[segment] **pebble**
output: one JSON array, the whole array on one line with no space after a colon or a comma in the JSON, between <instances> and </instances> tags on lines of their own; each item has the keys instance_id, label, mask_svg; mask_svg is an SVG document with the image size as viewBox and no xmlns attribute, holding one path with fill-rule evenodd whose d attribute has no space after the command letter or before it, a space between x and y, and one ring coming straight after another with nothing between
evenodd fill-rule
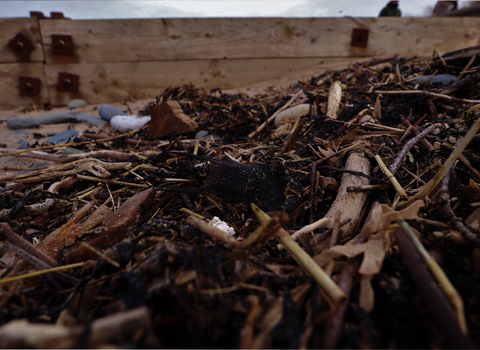
<instances>
[{"instance_id":1,"label":"pebble","mask_svg":"<svg viewBox=\"0 0 480 350\"><path fill-rule=\"evenodd\" d=\"M60 112L57 112L44 115L39 117L38 119L42 124L49 123L55 124L66 123L88 123L92 125L102 125L107 124L107 122L99 118L76 111L64 111Z\"/></svg>"},{"instance_id":2,"label":"pebble","mask_svg":"<svg viewBox=\"0 0 480 350\"><path fill-rule=\"evenodd\" d=\"M104 120L109 122L112 118L116 116L127 115L126 113L110 105L106 104L102 104L98 111L99 116Z\"/></svg>"},{"instance_id":3,"label":"pebble","mask_svg":"<svg viewBox=\"0 0 480 350\"><path fill-rule=\"evenodd\" d=\"M453 83L454 80L458 78L457 76L445 74L439 74L432 77L431 75L419 77L413 80L414 83L418 83L418 84L426 82L436 83L447 84Z\"/></svg>"},{"instance_id":4,"label":"pebble","mask_svg":"<svg viewBox=\"0 0 480 350\"><path fill-rule=\"evenodd\" d=\"M103 125L108 124L108 122L102 119L98 118L94 116L88 115L82 113L77 116L77 122L82 123L88 123L92 125Z\"/></svg>"},{"instance_id":5,"label":"pebble","mask_svg":"<svg viewBox=\"0 0 480 350\"><path fill-rule=\"evenodd\" d=\"M11 119L7 121L7 126L14 130L21 129L32 128L36 128L40 127L40 121L36 119L32 118L18 118L14 119Z\"/></svg>"},{"instance_id":6,"label":"pebble","mask_svg":"<svg viewBox=\"0 0 480 350\"><path fill-rule=\"evenodd\" d=\"M42 124L49 123L55 124L64 123L76 122L77 120L77 116L81 113L78 111L63 111L59 112L51 113L38 117L38 119Z\"/></svg>"},{"instance_id":7,"label":"pebble","mask_svg":"<svg viewBox=\"0 0 480 350\"><path fill-rule=\"evenodd\" d=\"M85 100L81 99L74 99L69 102L68 107L69 109L82 108L83 108L87 106L87 102Z\"/></svg>"},{"instance_id":8,"label":"pebble","mask_svg":"<svg viewBox=\"0 0 480 350\"><path fill-rule=\"evenodd\" d=\"M70 129L59 133L52 137L46 140L47 145L48 144L53 144L64 143L68 141L71 138L78 136L78 131L74 129Z\"/></svg>"},{"instance_id":9,"label":"pebble","mask_svg":"<svg viewBox=\"0 0 480 350\"><path fill-rule=\"evenodd\" d=\"M18 141L17 141L23 149L28 149L29 147L29 143L27 139L23 137L20 137Z\"/></svg>"}]
</instances>

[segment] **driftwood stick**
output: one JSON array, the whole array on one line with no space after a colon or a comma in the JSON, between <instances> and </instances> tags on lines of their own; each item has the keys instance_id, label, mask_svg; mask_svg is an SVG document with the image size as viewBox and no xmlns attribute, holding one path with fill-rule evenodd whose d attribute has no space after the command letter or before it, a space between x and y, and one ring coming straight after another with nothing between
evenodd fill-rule
<instances>
[{"instance_id":1,"label":"driftwood stick","mask_svg":"<svg viewBox=\"0 0 480 350\"><path fill-rule=\"evenodd\" d=\"M347 303L341 307L327 320L325 328L324 334L329 335L324 338L323 346L321 347L328 349L332 349L336 348L342 332L343 327L343 323L348 305ZM347 301L350 297L351 291L354 285L354 280L363 259L362 255L358 255L354 257L347 259L346 263L340 275L339 286L345 293L347 297ZM355 244L362 244L366 240L362 230L356 239ZM366 219L366 224L370 220L373 210L381 203L377 202L374 202Z\"/></svg>"},{"instance_id":2,"label":"driftwood stick","mask_svg":"<svg viewBox=\"0 0 480 350\"><path fill-rule=\"evenodd\" d=\"M87 171L96 176L103 178L112 176L108 170L112 170L125 169L132 164L124 162L122 163L111 163L103 162L97 159L89 158L87 159L82 159L74 161L70 163L64 164L25 174L18 175L14 179L15 182L29 183L49 180L54 178L77 174Z\"/></svg>"},{"instance_id":3,"label":"driftwood stick","mask_svg":"<svg viewBox=\"0 0 480 350\"><path fill-rule=\"evenodd\" d=\"M8 156L17 157L32 158L49 161L60 163L66 163L81 159L89 158L103 159L120 162L129 162L139 159L135 154L117 151L107 150L96 151L80 154L63 155L61 154L52 154L44 152L32 150L27 153L20 153L21 151L14 149L0 149L0 156ZM160 154L160 150L156 151L146 151L141 154L147 157Z\"/></svg>"},{"instance_id":4,"label":"driftwood stick","mask_svg":"<svg viewBox=\"0 0 480 350\"><path fill-rule=\"evenodd\" d=\"M453 168L452 167L448 173L445 176L442 181L441 187L438 196L439 204L443 206L444 214L447 219L452 226L461 233L464 238L468 241L475 241L478 236L471 232L463 223L461 219L456 216L453 210L450 205L449 200L450 199L449 192L449 185L451 173Z\"/></svg>"},{"instance_id":5,"label":"driftwood stick","mask_svg":"<svg viewBox=\"0 0 480 350\"><path fill-rule=\"evenodd\" d=\"M480 100L461 99L442 94L427 91L419 90L406 90L404 91L376 91L373 93L380 94L417 94L424 95L446 99L451 101L472 104L479 104Z\"/></svg>"},{"instance_id":6,"label":"driftwood stick","mask_svg":"<svg viewBox=\"0 0 480 350\"><path fill-rule=\"evenodd\" d=\"M444 295L422 261L412 242L408 239L406 234L403 229L399 228L395 230L396 239L405 265L406 265L426 304L451 346L458 349L473 349L472 345L465 335L463 334L452 310Z\"/></svg>"},{"instance_id":7,"label":"driftwood stick","mask_svg":"<svg viewBox=\"0 0 480 350\"><path fill-rule=\"evenodd\" d=\"M99 178L90 176L78 175L77 174L77 178L83 180L98 182L100 182L117 185L123 186L127 186L139 188L145 188L149 187L148 185L144 184L133 183L108 179Z\"/></svg>"},{"instance_id":8,"label":"driftwood stick","mask_svg":"<svg viewBox=\"0 0 480 350\"><path fill-rule=\"evenodd\" d=\"M311 205L310 210L310 214L309 223L312 224L314 219L314 215L315 207L314 203L315 195L317 190L316 173L316 163L312 162L311 166L310 177L310 201Z\"/></svg>"},{"instance_id":9,"label":"driftwood stick","mask_svg":"<svg viewBox=\"0 0 480 350\"><path fill-rule=\"evenodd\" d=\"M340 220L352 219L343 229L344 238L348 238L353 235L362 218L364 211L364 206L369 194L366 192L347 192L347 187L354 186L362 186L369 185L369 180L356 174L344 173L341 182L336 198L331 207L324 217L330 219L327 227L332 228L335 220L334 221L337 210L342 213ZM351 152L346 162L345 167L346 170L353 171L368 175L370 174L370 161L363 153Z\"/></svg>"},{"instance_id":10,"label":"driftwood stick","mask_svg":"<svg viewBox=\"0 0 480 350\"><path fill-rule=\"evenodd\" d=\"M463 154L460 154L458 158L468 169L469 171L473 173L478 180L480 180L480 172L472 166L470 162L467 160Z\"/></svg>"},{"instance_id":11,"label":"driftwood stick","mask_svg":"<svg viewBox=\"0 0 480 350\"><path fill-rule=\"evenodd\" d=\"M31 243L14 232L12 228L6 223L0 223L0 236L3 240L7 241L23 250L29 254L34 256L45 263L49 267L53 267L57 266L57 262L31 244Z\"/></svg>"},{"instance_id":12,"label":"driftwood stick","mask_svg":"<svg viewBox=\"0 0 480 350\"><path fill-rule=\"evenodd\" d=\"M423 131L419 134L407 142L400 152L395 160L389 167L389 169L394 176L396 172L397 172L400 166L403 162L407 154L410 150L419 140L423 138L437 126L434 124L428 127Z\"/></svg>"},{"instance_id":13,"label":"driftwood stick","mask_svg":"<svg viewBox=\"0 0 480 350\"><path fill-rule=\"evenodd\" d=\"M285 144L283 148L279 154L283 154L291 150L301 131L304 123L300 122L300 118L298 118L295 123L294 127L288 138L285 142Z\"/></svg>"},{"instance_id":14,"label":"driftwood stick","mask_svg":"<svg viewBox=\"0 0 480 350\"><path fill-rule=\"evenodd\" d=\"M328 349L334 349L336 348L342 332L344 319L348 305L347 303L338 309L326 322L324 334L325 334L324 341L321 348ZM338 283L340 288L344 291L348 298L350 298L351 291L354 285L354 278L357 274L363 258L361 254L353 258L349 258L346 262L344 267L340 275L339 281Z\"/></svg>"},{"instance_id":15,"label":"driftwood stick","mask_svg":"<svg viewBox=\"0 0 480 350\"><path fill-rule=\"evenodd\" d=\"M26 216L30 216L34 217L42 214L49 211L53 212L61 209L66 207L72 204L64 200L59 200L51 199L42 203L38 203L30 205L25 206L20 210L15 212L13 216L9 217L11 210L12 209L6 209L0 210L0 220L4 222L7 218L14 219Z\"/></svg>"}]
</instances>

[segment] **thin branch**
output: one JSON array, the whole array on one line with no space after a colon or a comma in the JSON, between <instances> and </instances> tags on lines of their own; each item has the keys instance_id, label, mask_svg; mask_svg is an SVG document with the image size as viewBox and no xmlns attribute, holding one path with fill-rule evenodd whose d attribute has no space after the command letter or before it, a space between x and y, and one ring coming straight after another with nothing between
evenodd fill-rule
<instances>
[{"instance_id":1,"label":"thin branch","mask_svg":"<svg viewBox=\"0 0 480 350\"><path fill-rule=\"evenodd\" d=\"M402 163L410 150L419 140L423 138L436 127L438 127L434 124L428 127L423 131L419 134L407 142L400 152L395 160L389 167L389 169L394 176Z\"/></svg>"},{"instance_id":2,"label":"thin branch","mask_svg":"<svg viewBox=\"0 0 480 350\"><path fill-rule=\"evenodd\" d=\"M461 233L464 238L469 241L473 241L477 239L477 235L471 232L463 223L461 219L456 216L453 210L450 205L449 200L450 199L449 192L449 185L451 173L453 168L451 168L449 172L448 171L442 181L441 187L438 196L441 205L443 204L444 215L452 226Z\"/></svg>"},{"instance_id":3,"label":"thin branch","mask_svg":"<svg viewBox=\"0 0 480 350\"><path fill-rule=\"evenodd\" d=\"M404 263L407 267L409 272L418 288L428 308L433 315L440 328L450 344L451 348L472 349L472 344L462 332L453 312L445 297L420 257L412 242L408 239L406 234L403 229L399 228L395 230L395 235Z\"/></svg>"}]
</instances>

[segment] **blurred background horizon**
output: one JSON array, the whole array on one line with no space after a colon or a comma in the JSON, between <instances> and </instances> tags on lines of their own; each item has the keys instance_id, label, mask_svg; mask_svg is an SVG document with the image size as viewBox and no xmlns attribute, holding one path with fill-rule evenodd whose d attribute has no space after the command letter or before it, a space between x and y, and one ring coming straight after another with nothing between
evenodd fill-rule
<instances>
[{"instance_id":1,"label":"blurred background horizon","mask_svg":"<svg viewBox=\"0 0 480 350\"><path fill-rule=\"evenodd\" d=\"M50 12L62 12L66 18L77 19L111 19L144 18L189 18L222 17L370 17L376 17L388 1L372 0L368 1L358 0L234 0L155 0L75 0L71 1L57 0L44 1L40 0L33 1L4 0L0 2L0 18L30 17L30 11L36 11L43 12L46 17L50 17ZM417 17L430 16L437 1L433 0L404 0L399 2L399 8L402 12L402 17ZM458 1L459 8L469 6L480 1Z\"/></svg>"}]
</instances>

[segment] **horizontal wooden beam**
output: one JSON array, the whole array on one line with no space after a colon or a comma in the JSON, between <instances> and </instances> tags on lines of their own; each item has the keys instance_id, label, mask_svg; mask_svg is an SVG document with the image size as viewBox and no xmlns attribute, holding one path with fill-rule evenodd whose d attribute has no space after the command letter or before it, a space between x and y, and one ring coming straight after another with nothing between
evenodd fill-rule
<instances>
[{"instance_id":1,"label":"horizontal wooden beam","mask_svg":"<svg viewBox=\"0 0 480 350\"><path fill-rule=\"evenodd\" d=\"M144 99L159 95L164 89L192 83L197 87L206 89L219 88L224 90L240 88L273 79L278 83L294 83L301 79L308 79L327 70L346 68L349 63L345 58L302 58L298 59L252 59L230 60L203 60L181 61L92 63L86 64L53 64L45 66L47 82L52 105L64 105L74 98L83 98L89 103L103 103L126 100L131 98ZM79 75L79 94L74 94L58 91L57 86L59 72Z\"/></svg>"},{"instance_id":2,"label":"horizontal wooden beam","mask_svg":"<svg viewBox=\"0 0 480 350\"><path fill-rule=\"evenodd\" d=\"M359 57L400 54L430 53L434 50L440 51L457 49L477 45L480 32L477 18L452 18L440 17L418 18L361 18L345 17L343 18L196 18L162 19L96 20L40 20L40 23L47 63L139 62L169 60L280 58ZM51 35L71 35L74 43L74 56L59 56L53 55ZM368 43L364 48L352 46L352 33L354 28L369 29Z\"/></svg>"}]
</instances>

